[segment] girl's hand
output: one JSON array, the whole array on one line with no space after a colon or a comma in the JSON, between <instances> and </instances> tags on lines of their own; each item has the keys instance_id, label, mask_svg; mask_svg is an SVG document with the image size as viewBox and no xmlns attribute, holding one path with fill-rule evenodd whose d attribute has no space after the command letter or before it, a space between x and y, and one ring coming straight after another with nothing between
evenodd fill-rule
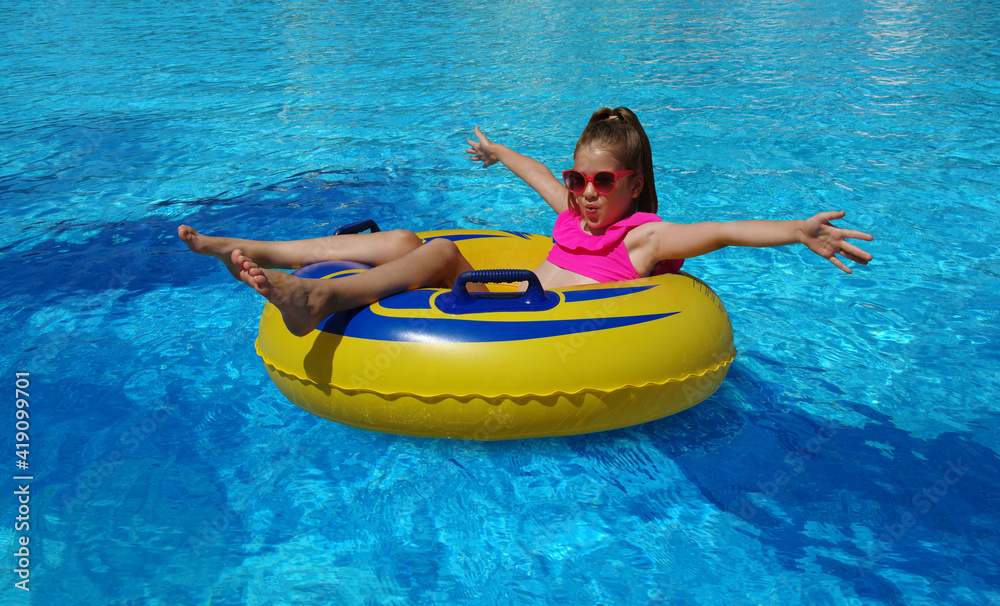
<instances>
[{"instance_id":1,"label":"girl's hand","mask_svg":"<svg viewBox=\"0 0 1000 606\"><path fill-rule=\"evenodd\" d=\"M481 162L484 168L499 162L539 193L549 206L558 213L567 209L568 205L567 191L563 183L558 179L541 163L500 144L493 143L483 134L478 126L474 129L476 140L467 140L469 147L466 151L473 162Z\"/></svg>"},{"instance_id":2,"label":"girl's hand","mask_svg":"<svg viewBox=\"0 0 1000 606\"><path fill-rule=\"evenodd\" d=\"M476 126L474 131L478 141L467 140L467 144L471 147L465 151L470 155L470 160L477 162L482 162L484 168L496 163L498 159L495 152L494 146L485 135L482 134L478 126Z\"/></svg>"},{"instance_id":3,"label":"girl's hand","mask_svg":"<svg viewBox=\"0 0 1000 606\"><path fill-rule=\"evenodd\" d=\"M846 215L846 211L831 211L818 214L806 220L802 228L802 243L815 253L829 260L836 266L848 274L853 272L836 255L840 255L857 263L865 265L874 258L870 254L845 240L848 238L870 241L874 239L872 235L858 231L842 229L832 225L830 221L842 218Z\"/></svg>"}]
</instances>

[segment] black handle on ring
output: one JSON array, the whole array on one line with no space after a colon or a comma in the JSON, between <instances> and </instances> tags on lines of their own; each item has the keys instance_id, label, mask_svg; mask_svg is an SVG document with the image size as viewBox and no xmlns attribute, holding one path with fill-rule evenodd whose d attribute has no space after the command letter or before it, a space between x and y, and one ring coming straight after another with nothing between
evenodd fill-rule
<instances>
[{"instance_id":1,"label":"black handle on ring","mask_svg":"<svg viewBox=\"0 0 1000 606\"><path fill-rule=\"evenodd\" d=\"M341 226L335 231L333 235L353 234L357 234L365 230L370 228L372 233L379 232L380 230L375 221L370 218Z\"/></svg>"},{"instance_id":2,"label":"black handle on ring","mask_svg":"<svg viewBox=\"0 0 1000 606\"><path fill-rule=\"evenodd\" d=\"M439 296L436 301L438 308L447 313L459 314L464 313L482 313L498 311L539 311L551 309L560 302L558 296L548 294L543 288L538 278L532 271L521 269L495 269L491 270L477 270L465 272L458 277L451 292ZM466 289L469 282L476 283L494 283L527 282L529 286L523 293L482 293L472 294Z\"/></svg>"}]
</instances>

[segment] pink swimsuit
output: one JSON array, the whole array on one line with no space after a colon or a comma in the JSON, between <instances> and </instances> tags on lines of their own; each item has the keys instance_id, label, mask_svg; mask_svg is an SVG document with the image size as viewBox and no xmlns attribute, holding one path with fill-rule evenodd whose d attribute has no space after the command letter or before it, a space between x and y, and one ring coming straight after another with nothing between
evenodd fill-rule
<instances>
[{"instance_id":1,"label":"pink swimsuit","mask_svg":"<svg viewBox=\"0 0 1000 606\"><path fill-rule=\"evenodd\" d=\"M629 280L642 278L631 262L624 240L626 235L637 226L662 220L655 214L638 212L608 227L603 236L593 236L583 231L580 226L580 217L567 210L558 215L553 231L554 245L547 258L549 262L559 267L595 280L602 283ZM678 271L683 263L683 259L659 262L651 275Z\"/></svg>"}]
</instances>

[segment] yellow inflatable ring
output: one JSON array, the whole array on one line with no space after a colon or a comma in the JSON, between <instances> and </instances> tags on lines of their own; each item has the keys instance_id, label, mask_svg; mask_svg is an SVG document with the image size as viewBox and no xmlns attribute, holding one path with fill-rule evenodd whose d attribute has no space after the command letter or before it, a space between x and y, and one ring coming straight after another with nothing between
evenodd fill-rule
<instances>
[{"instance_id":1,"label":"yellow inflatable ring","mask_svg":"<svg viewBox=\"0 0 1000 606\"><path fill-rule=\"evenodd\" d=\"M520 294L514 282L492 287L489 297L469 295L461 283L454 289L421 289L390 297L366 308L335 314L304 338L288 333L278 311L268 302L262 314L256 348L272 381L289 400L312 414L355 427L402 435L492 440L589 433L635 425L679 412L709 397L721 384L735 355L731 323L721 300L703 281L681 272L632 281L543 291L536 283ZM424 239L451 238L475 268L535 267L544 259L553 242L548 237L526 233L478 230L449 230L417 234ZM307 277L332 279L364 270L356 264L333 262L311 265L295 273ZM531 272L490 274L489 281L533 279Z\"/></svg>"}]
</instances>

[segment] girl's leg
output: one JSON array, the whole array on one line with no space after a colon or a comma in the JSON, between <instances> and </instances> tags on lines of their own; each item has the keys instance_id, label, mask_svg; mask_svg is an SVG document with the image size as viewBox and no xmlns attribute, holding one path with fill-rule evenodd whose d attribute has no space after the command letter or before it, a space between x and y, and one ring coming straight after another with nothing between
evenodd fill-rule
<instances>
[{"instance_id":1,"label":"girl's leg","mask_svg":"<svg viewBox=\"0 0 1000 606\"><path fill-rule=\"evenodd\" d=\"M185 225L178 227L178 235L194 252L215 257L221 261L235 278L240 279L240 268L232 265L232 251L239 249L259 266L265 268L297 268L316 262L331 260L347 260L378 266L408 254L421 246L422 242L412 231L400 230L362 234L351 234L293 241L265 241L206 236Z\"/></svg>"},{"instance_id":2,"label":"girl's leg","mask_svg":"<svg viewBox=\"0 0 1000 606\"><path fill-rule=\"evenodd\" d=\"M381 264L368 271L342 278L318 280L299 278L286 273L262 268L241 249L232 251L231 265L239 268L240 279L274 304L281 312L286 325L291 333L302 336L312 331L324 318L333 313L369 304L400 292L439 285L452 286L461 273L472 269L451 240L435 239L398 258Z\"/></svg>"}]
</instances>

